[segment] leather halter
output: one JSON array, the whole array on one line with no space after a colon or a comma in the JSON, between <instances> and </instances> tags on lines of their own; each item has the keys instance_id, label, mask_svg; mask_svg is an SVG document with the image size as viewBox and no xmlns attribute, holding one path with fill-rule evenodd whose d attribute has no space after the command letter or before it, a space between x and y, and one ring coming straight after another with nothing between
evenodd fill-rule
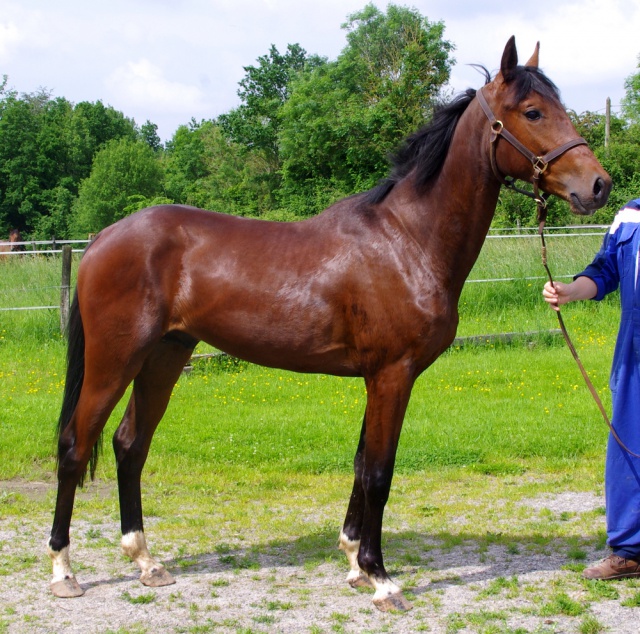
<instances>
[{"instance_id":1,"label":"leather halter","mask_svg":"<svg viewBox=\"0 0 640 634\"><path fill-rule=\"evenodd\" d=\"M550 162L557 158L570 149L579 145L588 145L583 137L577 137L559 146L542 156L536 155L523 144L505 128L502 122L495 117L483 93L483 89L479 89L476 93L479 102L490 123L492 130L490 142L490 157L493 173L500 182L507 187L534 199L538 208L538 222L544 221L546 214L546 195L540 193L539 183L541 175L545 172ZM533 188L533 192L515 186L516 179L504 175L499 170L496 159L496 147L498 137L502 137L531 162L533 169L533 175L531 181Z\"/></svg>"}]
</instances>

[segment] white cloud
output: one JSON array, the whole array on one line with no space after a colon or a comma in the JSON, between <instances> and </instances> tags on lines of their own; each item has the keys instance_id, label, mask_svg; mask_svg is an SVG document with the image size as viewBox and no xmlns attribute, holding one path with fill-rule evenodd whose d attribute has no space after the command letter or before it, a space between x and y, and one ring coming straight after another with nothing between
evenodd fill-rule
<instances>
[{"instance_id":1,"label":"white cloud","mask_svg":"<svg viewBox=\"0 0 640 634\"><path fill-rule=\"evenodd\" d=\"M4 60L10 53L14 45L15 45L25 38L16 25L12 22L0 23L0 60Z\"/></svg>"},{"instance_id":2,"label":"white cloud","mask_svg":"<svg viewBox=\"0 0 640 634\"><path fill-rule=\"evenodd\" d=\"M138 110L143 107L147 107L150 111L180 114L191 116L200 113L208 108L203 97L202 91L197 87L168 79L164 76L162 69L155 65L147 59L142 58L135 62L130 61L119 67L106 78L105 85L110 92L113 100L120 104L126 104Z\"/></svg>"},{"instance_id":3,"label":"white cloud","mask_svg":"<svg viewBox=\"0 0 640 634\"><path fill-rule=\"evenodd\" d=\"M20 92L32 92L42 85L73 102L103 100L139 123L148 119L158 124L165 139L180 125L194 118L213 118L237 105L238 83L244 75L243 66L254 64L274 43L282 53L288 43L299 43L309 52L334 59L345 45L345 32L339 28L348 15L365 7L367 0L161 0L111 0L107 3L76 0L0 0L0 74L8 73L10 85ZM445 22L445 38L456 44L452 84L454 91L481 85L482 77L466 65L478 62L496 71L506 40L515 34L521 59L526 61L537 40L541 41L541 67L560 88L567 106L581 110L602 108L608 95L618 104L625 78L635 71L640 50L640 2L636 0L557 0L532 15L524 3L507 0L428 0L399 3L415 7L431 21ZM375 5L385 11L388 0L374 0Z\"/></svg>"},{"instance_id":4,"label":"white cloud","mask_svg":"<svg viewBox=\"0 0 640 634\"><path fill-rule=\"evenodd\" d=\"M451 83L457 91L471 86L477 87L483 80L465 65L472 63L485 64L492 72L498 69L504 45L511 35L515 34L521 63L527 60L538 40L541 44L540 65L550 79L558 85L567 106L581 111L603 109L607 97L611 97L615 105L624 93L624 80L636 70L640 44L636 35L640 30L640 3L634 0L571 0L555 3L552 10L538 12L534 21L529 15L514 10L509 13L497 12L499 8L494 6L495 11L469 17L457 14L454 18L445 20L446 28L445 37L455 42L457 65L453 70Z\"/></svg>"},{"instance_id":5,"label":"white cloud","mask_svg":"<svg viewBox=\"0 0 640 634\"><path fill-rule=\"evenodd\" d=\"M640 26L640 4L617 1L589 0L567 4L560 8L552 19L550 15L545 16L541 25L541 35L549 40L548 48L550 61L567 82L578 83L592 77L607 74L629 74L633 69L633 63L640 48L637 37Z\"/></svg>"}]
</instances>

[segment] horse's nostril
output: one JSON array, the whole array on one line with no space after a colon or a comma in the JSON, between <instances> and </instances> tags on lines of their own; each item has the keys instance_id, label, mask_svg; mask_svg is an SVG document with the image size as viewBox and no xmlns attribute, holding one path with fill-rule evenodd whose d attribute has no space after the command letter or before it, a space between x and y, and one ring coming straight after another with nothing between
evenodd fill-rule
<instances>
[{"instance_id":1,"label":"horse's nostril","mask_svg":"<svg viewBox=\"0 0 640 634\"><path fill-rule=\"evenodd\" d=\"M593 191L595 199L600 199L605 191L605 184L602 178L598 177L594 185Z\"/></svg>"}]
</instances>

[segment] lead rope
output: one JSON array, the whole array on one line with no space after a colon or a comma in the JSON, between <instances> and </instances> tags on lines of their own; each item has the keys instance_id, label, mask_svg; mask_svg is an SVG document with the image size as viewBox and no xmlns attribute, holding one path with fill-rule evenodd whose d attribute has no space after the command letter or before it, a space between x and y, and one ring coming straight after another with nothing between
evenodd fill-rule
<instances>
[{"instance_id":1,"label":"lead rope","mask_svg":"<svg viewBox=\"0 0 640 634\"><path fill-rule=\"evenodd\" d=\"M633 457L640 458L640 455L630 450L619 437L611 422L602 402L586 370L568 333L562 316L560 310L556 312L562 334L569 349L583 377L586 384L589 389L596 404L613 437L621 448ZM546 220L546 201L541 196L536 199L538 218L538 232L541 239L541 249L542 263L548 277L550 283L554 286L554 281L547 260L547 250L544 233L544 228Z\"/></svg>"},{"instance_id":2,"label":"lead rope","mask_svg":"<svg viewBox=\"0 0 640 634\"><path fill-rule=\"evenodd\" d=\"M493 173L500 183L511 189L534 199L537 206L537 217L542 245L542 262L552 286L554 281L547 263L547 256L544 232L547 208L546 195L540 192L539 185L540 177L546 170L550 162L568 150L578 145L588 145L582 137L576 137L542 156L537 156L516 139L513 135L506 130L502 122L496 118L487 101L482 88L475 93L481 107L489 121L492 130L490 138L490 161ZM517 187L514 178L505 177L498 168L496 158L496 143L501 136L522 154L531 161L533 169L532 183L533 187L533 192ZM612 435L620 447L633 457L640 458L640 455L633 452L622 442L612 425L600 398L583 365L567 331L559 309L556 313L563 336L601 413Z\"/></svg>"}]
</instances>

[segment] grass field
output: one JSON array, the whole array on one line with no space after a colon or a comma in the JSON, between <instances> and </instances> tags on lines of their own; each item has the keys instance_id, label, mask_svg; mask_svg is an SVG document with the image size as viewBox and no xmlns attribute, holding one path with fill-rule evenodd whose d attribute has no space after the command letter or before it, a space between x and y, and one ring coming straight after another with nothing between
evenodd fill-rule
<instances>
[{"instance_id":1,"label":"grass field","mask_svg":"<svg viewBox=\"0 0 640 634\"><path fill-rule=\"evenodd\" d=\"M493 344L450 348L417 382L406 418L397 469L407 473L441 466L505 464L540 459L554 462L602 454L604 430L563 342L542 333L510 345ZM199 469L248 468L306 473L349 472L366 397L362 380L287 373L226 359L197 361L192 373L179 381L169 410L154 441L147 474L160 470L177 475L188 461ZM64 342L59 332L57 310L0 312L0 393L2 397L0 448L9 459L0 463L0 478L43 477L52 470L53 432L64 382ZM544 274L539 263L538 242L530 239L489 239L469 280L515 277L515 282L467 283L460 303L461 319L458 334L464 336L506 332L545 332L558 327L554 316L539 295L544 280L528 279ZM617 297L599 303L589 302L564 307L565 320L604 400L608 399L607 380L618 317ZM0 306L56 305L60 273L58 258L26 258L4 265L0 282ZM596 237L549 238L550 263L559 277L581 269L601 241ZM102 468L112 470L103 477L113 477L111 460L104 460ZM106 433L111 430L122 411L121 405Z\"/></svg>"},{"instance_id":2,"label":"grass field","mask_svg":"<svg viewBox=\"0 0 640 634\"><path fill-rule=\"evenodd\" d=\"M451 349L417 381L407 415L397 467L400 472L413 472L434 467L518 462L543 458L552 462L601 455L605 433L569 354L561 342L543 334L532 337L534 341ZM197 362L192 373L178 382L170 409L154 441L147 473L160 469L177 475L186 461L214 471L232 466L249 469L284 470L301 473L349 472L366 397L362 380L287 373L225 359ZM52 436L64 379L64 342L59 334L57 310L0 312L0 391L2 402L0 447L10 459L0 463L0 477L41 477L52 469ZM526 279L541 275L537 241L514 238L488 240L470 280L518 277L516 282L467 283L461 301L460 335L537 331L544 332L557 327L556 318L540 298L541 280ZM588 302L564 308L565 320L603 398L608 399L607 379L618 316L617 297L601 303ZM25 258L4 266L0 290L0 305L55 305L58 291L59 259ZM600 237L584 238L549 238L549 249L558 277L580 269L599 245ZM121 408L107 430L112 430ZM102 467L113 469L108 459Z\"/></svg>"},{"instance_id":3,"label":"grass field","mask_svg":"<svg viewBox=\"0 0 640 634\"><path fill-rule=\"evenodd\" d=\"M514 282L468 283L462 295L459 335L542 331L509 344L468 345L451 347L416 383L405 421L384 531L397 536L388 553L404 586L410 588L415 563L423 560L429 535L446 551L471 540L481 557L498 543L507 553L553 547L567 553L574 571L584 566L587 549L602 548L601 509L577 515L524 512L527 499L570 491L601 495L604 452L607 430L563 341L543 333L557 327L555 317L540 297L543 280L521 279ZM311 570L325 562L345 564L335 549L335 537L344 513L351 484L351 468L366 398L362 380L291 373L258 367L228 358L199 360L177 383L170 407L156 434L143 476L145 514L178 568L196 566L198 557L214 552L235 571L252 570L259 558L274 552ZM13 531L36 525L44 538L54 502L54 487L44 486L42 495L24 492L55 482L54 433L64 382L65 343L59 332L57 310L0 312L0 515ZM609 407L608 375L619 315L616 296L601 303L585 303L564 307L565 321L600 394ZM114 462L109 440L125 408L123 401L109 421L96 481L78 496L73 526L84 526L79 542L89 548L115 548L103 535L119 524ZM59 260L26 258L3 268L0 278L0 307L57 304ZM536 242L516 240L489 240L470 279L543 276ZM597 238L553 238L549 242L551 267L559 277L583 268L599 245ZM3 543L0 537L0 575L34 568L44 580L49 574L46 558L3 559ZM541 616L553 601L580 586L573 577L565 585L534 588L540 594ZM442 615L447 631L512 632L473 624L466 616ZM598 632L597 621L583 611L576 615L574 631ZM17 616L0 612L0 632L17 622ZM496 503L511 518L496 532ZM174 631L218 631L197 626ZM117 632L148 632L144 626ZM264 631L229 627L220 631ZM330 631L351 631L335 623ZM632 585L623 597L637 591Z\"/></svg>"}]
</instances>

